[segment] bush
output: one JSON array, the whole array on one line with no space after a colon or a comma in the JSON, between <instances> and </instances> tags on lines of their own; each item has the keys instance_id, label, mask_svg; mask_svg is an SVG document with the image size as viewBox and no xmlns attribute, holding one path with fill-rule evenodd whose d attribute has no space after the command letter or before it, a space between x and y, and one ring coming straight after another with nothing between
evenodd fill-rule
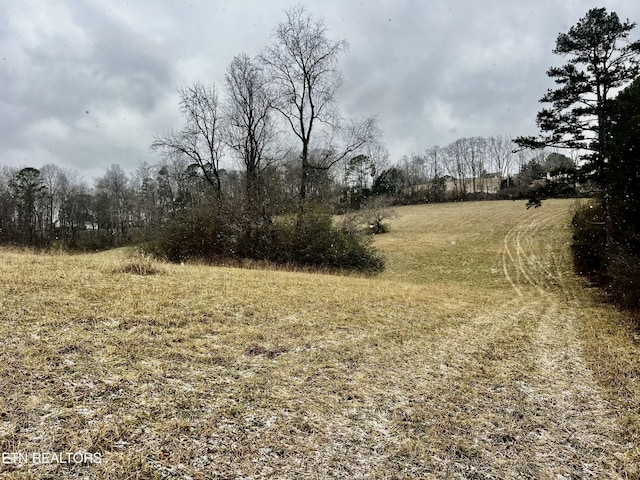
<instances>
[{"instance_id":1,"label":"bush","mask_svg":"<svg viewBox=\"0 0 640 480\"><path fill-rule=\"evenodd\" d=\"M163 226L156 239L147 244L146 250L169 261L178 263L193 259L215 262L234 257L242 257L246 255L245 248L247 227L232 221L234 217L242 219L241 215L232 215L222 209L214 208L194 207L177 213L167 222Z\"/></svg>"},{"instance_id":2,"label":"bush","mask_svg":"<svg viewBox=\"0 0 640 480\"><path fill-rule=\"evenodd\" d=\"M191 258L215 263L232 260L254 260L309 267L353 270L367 272L378 272L384 268L384 262L363 236L345 233L333 225L331 215L324 213L313 212L278 219L274 221L255 219L251 221L240 212L232 213L211 209L200 209L181 213L173 219L156 241L149 243L147 250L172 262L182 262Z\"/></svg>"},{"instance_id":3,"label":"bush","mask_svg":"<svg viewBox=\"0 0 640 480\"><path fill-rule=\"evenodd\" d=\"M158 265L150 255L140 250L136 250L131 257L125 261L118 267L114 271L114 273L129 273L139 275L152 275L164 273L164 269Z\"/></svg>"},{"instance_id":4,"label":"bush","mask_svg":"<svg viewBox=\"0 0 640 480\"><path fill-rule=\"evenodd\" d=\"M387 233L390 229L383 221L389 218L395 218L397 215L394 209L390 208L391 201L388 197L377 196L368 200L361 209L344 213L339 223L339 228L344 234L357 235L362 233L372 235Z\"/></svg>"},{"instance_id":5,"label":"bush","mask_svg":"<svg viewBox=\"0 0 640 480\"><path fill-rule=\"evenodd\" d=\"M617 243L607 246L604 225L604 217L600 205L596 203L589 203L578 208L573 219L574 232L572 249L577 272L588 276L607 294L611 301L621 307L636 310L640 309L640 256L623 243Z\"/></svg>"},{"instance_id":6,"label":"bush","mask_svg":"<svg viewBox=\"0 0 640 480\"><path fill-rule=\"evenodd\" d=\"M605 286L605 291L609 294L614 303L623 308L635 310L640 310L640 257L631 253L624 247L617 246L612 248L608 258L608 266Z\"/></svg>"},{"instance_id":7,"label":"bush","mask_svg":"<svg viewBox=\"0 0 640 480\"><path fill-rule=\"evenodd\" d=\"M344 269L368 272L375 272L382 271L384 267L383 259L372 249L368 240L361 235L345 233L333 224L332 217L326 213L313 213L304 214L275 225L277 249L271 249L272 255L267 259L275 262L335 269Z\"/></svg>"},{"instance_id":8,"label":"bush","mask_svg":"<svg viewBox=\"0 0 640 480\"><path fill-rule=\"evenodd\" d=\"M580 274L596 277L605 274L607 265L606 258L606 240L604 226L604 219L600 205L594 202L578 206L574 215L572 223L574 230L572 249L576 271Z\"/></svg>"}]
</instances>

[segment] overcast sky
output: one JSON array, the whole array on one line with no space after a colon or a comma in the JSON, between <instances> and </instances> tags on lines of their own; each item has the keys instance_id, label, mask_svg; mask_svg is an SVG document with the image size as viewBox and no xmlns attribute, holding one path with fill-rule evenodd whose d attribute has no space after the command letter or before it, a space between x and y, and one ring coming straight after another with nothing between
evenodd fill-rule
<instances>
[{"instance_id":1,"label":"overcast sky","mask_svg":"<svg viewBox=\"0 0 640 480\"><path fill-rule=\"evenodd\" d=\"M306 5L312 16L324 19L331 37L348 40L350 49L340 62L344 83L340 96L344 115L356 117L378 115L392 161L435 145L445 145L460 137L475 136L536 134L535 116L540 107L538 100L551 84L545 73L550 66L562 63L562 58L552 53L558 33L568 31L590 8L603 6L618 13L622 20L640 21L639 0L580 1L554 0L324 0L320 1L258 0L0 0L0 165L40 167L48 162L76 170L89 184L115 162L131 173L141 162L158 163L159 157L148 149L154 134L182 125L178 110L178 88L197 82L222 84L225 70L234 56L242 52L254 56L271 41L271 32L284 18L284 10L297 3Z\"/></svg>"}]
</instances>

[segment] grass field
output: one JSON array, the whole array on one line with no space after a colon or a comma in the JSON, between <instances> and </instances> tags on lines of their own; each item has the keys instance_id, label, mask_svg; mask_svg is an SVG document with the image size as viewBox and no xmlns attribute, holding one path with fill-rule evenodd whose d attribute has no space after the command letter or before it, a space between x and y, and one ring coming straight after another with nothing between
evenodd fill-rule
<instances>
[{"instance_id":1,"label":"grass field","mask_svg":"<svg viewBox=\"0 0 640 480\"><path fill-rule=\"evenodd\" d=\"M625 316L602 303L573 273L568 247L573 200L546 201L540 209L525 210L523 202L488 202L401 207L389 225L392 230L374 241L387 260L387 270L377 278L157 263L155 275L129 274L130 252L125 250L90 255L40 254L0 249L0 446L3 453L0 477L22 479L72 478L121 479L146 478L640 478L640 345ZM66 454L78 452L93 455L82 462Z\"/></svg>"}]
</instances>

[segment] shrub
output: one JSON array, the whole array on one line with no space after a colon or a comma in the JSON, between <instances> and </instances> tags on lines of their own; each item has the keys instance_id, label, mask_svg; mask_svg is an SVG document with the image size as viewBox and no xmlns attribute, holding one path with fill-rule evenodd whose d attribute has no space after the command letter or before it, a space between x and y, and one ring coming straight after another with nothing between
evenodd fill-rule
<instances>
[{"instance_id":1,"label":"shrub","mask_svg":"<svg viewBox=\"0 0 640 480\"><path fill-rule=\"evenodd\" d=\"M372 248L369 241L361 235L345 233L340 228L333 225L332 217L325 213L311 212L279 220L271 224L265 225L260 229L256 241L257 250L261 252L261 257L253 259L270 261L279 264L291 264L321 268L354 270L372 273L383 270L384 264L382 259Z\"/></svg>"},{"instance_id":2,"label":"shrub","mask_svg":"<svg viewBox=\"0 0 640 480\"><path fill-rule=\"evenodd\" d=\"M361 235L345 233L333 225L332 218L328 213L312 212L270 220L249 220L239 212L235 214L221 212L211 209L205 211L201 209L185 212L173 219L156 241L149 244L148 251L174 262L196 259L213 262L244 259L319 268L356 270L366 272L378 272L384 268L384 261L373 249L369 241Z\"/></svg>"},{"instance_id":3,"label":"shrub","mask_svg":"<svg viewBox=\"0 0 640 480\"><path fill-rule=\"evenodd\" d=\"M147 244L146 250L157 256L165 258L169 261L178 263L190 259L197 259L209 261L214 261L236 255L238 236L232 227L224 222L220 211L212 208L191 208L181 212L177 212L163 227L155 240Z\"/></svg>"},{"instance_id":4,"label":"shrub","mask_svg":"<svg viewBox=\"0 0 640 480\"><path fill-rule=\"evenodd\" d=\"M350 235L367 234L374 234L372 235L387 233L390 229L383 221L389 218L395 218L397 215L395 210L390 208L392 201L387 197L377 196L367 200L363 205L361 209L344 213L339 223L339 229L342 233Z\"/></svg>"},{"instance_id":5,"label":"shrub","mask_svg":"<svg viewBox=\"0 0 640 480\"><path fill-rule=\"evenodd\" d=\"M595 276L603 275L606 271L606 242L602 210L599 204L594 202L590 202L587 204L582 204L577 208L572 221L574 231L572 249L576 271L580 274Z\"/></svg>"},{"instance_id":6,"label":"shrub","mask_svg":"<svg viewBox=\"0 0 640 480\"><path fill-rule=\"evenodd\" d=\"M588 276L605 292L614 303L621 307L635 310L640 309L640 256L627 245L623 243L606 244L603 211L598 203L589 203L578 208L573 219L574 232L572 249L577 272Z\"/></svg>"},{"instance_id":7,"label":"shrub","mask_svg":"<svg viewBox=\"0 0 640 480\"><path fill-rule=\"evenodd\" d=\"M140 250L136 250L131 258L127 259L122 265L115 269L115 273L130 273L140 275L151 275L164 273L164 271L155 261L152 256Z\"/></svg>"},{"instance_id":8,"label":"shrub","mask_svg":"<svg viewBox=\"0 0 640 480\"><path fill-rule=\"evenodd\" d=\"M615 246L611 250L608 256L608 264L605 287L605 291L609 294L614 303L623 308L635 310L640 310L640 257L629 252L626 248L619 246Z\"/></svg>"}]
</instances>

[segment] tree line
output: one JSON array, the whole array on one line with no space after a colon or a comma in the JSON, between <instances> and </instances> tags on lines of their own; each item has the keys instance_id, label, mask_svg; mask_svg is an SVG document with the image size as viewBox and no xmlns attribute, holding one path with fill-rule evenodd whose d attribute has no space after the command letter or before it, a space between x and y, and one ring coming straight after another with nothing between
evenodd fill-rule
<instances>
[{"instance_id":1,"label":"tree line","mask_svg":"<svg viewBox=\"0 0 640 480\"><path fill-rule=\"evenodd\" d=\"M141 165L132 175L128 175L119 165L114 164L90 186L74 171L48 164L38 169L31 167L18 168L0 167L0 242L20 245L43 246L56 246L93 250L114 247L142 239L173 212L193 202L198 196L199 182L185 164L180 165L167 163L155 166Z\"/></svg>"},{"instance_id":2,"label":"tree line","mask_svg":"<svg viewBox=\"0 0 640 480\"><path fill-rule=\"evenodd\" d=\"M12 168L0 165L0 243L39 246L57 246L74 249L96 250L143 242L156 236L168 223L192 218L195 210L227 210L227 220L270 223L276 215L299 215L300 161L293 148L257 162L253 157L246 160L248 167L231 169L219 167L207 177L204 169L187 155L165 155L155 164L142 163L130 174L116 163L89 184L75 171L48 164L41 167ZM448 201L475 198L496 198L496 184L499 196L526 195L534 181L562 172L575 172L573 160L559 153L514 151L515 145L506 135L461 138L444 147L435 147L405 157L392 165L382 144L362 148L362 153L344 158L332 169L313 170L306 175L305 202L309 209L323 208L326 213L343 213L365 207L369 204L383 205Z\"/></svg>"},{"instance_id":3,"label":"tree line","mask_svg":"<svg viewBox=\"0 0 640 480\"><path fill-rule=\"evenodd\" d=\"M435 146L402 158L399 163L381 172L370 183L370 194L391 194L396 203L418 203L497 198L524 198L533 190L543 190L550 196L562 194L569 195L576 194L576 185L579 181L575 160L559 152L540 149L529 151L519 149L510 137L501 134L496 136L460 138L443 147ZM545 178L553 179L546 184L534 185ZM559 175L564 175L568 178L558 179ZM366 191L359 185L360 191Z\"/></svg>"},{"instance_id":4,"label":"tree line","mask_svg":"<svg viewBox=\"0 0 640 480\"><path fill-rule=\"evenodd\" d=\"M208 177L200 166L184 155L166 155L156 164L143 163L130 173L115 163L89 185L76 171L49 164L39 167L13 168L0 165L0 242L20 245L53 246L90 250L109 248L144 241L154 237L168 223L199 210L225 209L247 222L271 222L276 215L298 214L301 171L300 161L292 148L260 164L248 158L249 169L219 169ZM383 197L386 203L405 203L412 200L412 188L420 187L422 195L414 201L442 201L463 198L474 193L485 193L487 172L503 168L503 174L497 174L504 184L516 181L509 173L514 161L520 161L520 175L532 169L539 178L549 169L549 159L512 154L512 145L506 136L461 139L444 148L437 147L403 158L397 165L390 165L387 152L380 146L364 149L363 153L342 159L333 170L312 170L306 177L306 208L321 208L332 214L363 207L374 197ZM450 191L444 190L444 178L450 178ZM500 145L505 156L491 154ZM474 172L482 172L474 178Z\"/></svg>"}]
</instances>

